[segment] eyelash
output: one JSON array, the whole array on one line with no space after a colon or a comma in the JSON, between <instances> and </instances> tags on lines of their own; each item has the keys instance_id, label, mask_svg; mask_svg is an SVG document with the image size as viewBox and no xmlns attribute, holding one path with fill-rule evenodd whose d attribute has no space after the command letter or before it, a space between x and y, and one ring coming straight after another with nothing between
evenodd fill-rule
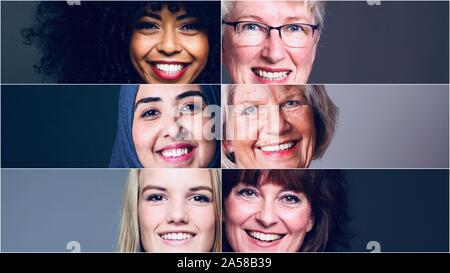
<instances>
[{"instance_id":1,"label":"eyelash","mask_svg":"<svg viewBox=\"0 0 450 273\"><path fill-rule=\"evenodd\" d=\"M191 114L189 115L197 114L202 108L203 107L197 104L191 103L189 103L184 105L180 108L180 112L182 113ZM188 107L191 109L183 110L187 107Z\"/></svg>"},{"instance_id":2,"label":"eyelash","mask_svg":"<svg viewBox=\"0 0 450 273\"><path fill-rule=\"evenodd\" d=\"M192 35L196 34L201 30L202 26L201 24L196 22L191 22L193 23L188 23L181 25L182 26L177 29L182 33L188 35ZM135 28L139 30L149 31L147 32L155 33L161 30L161 27L154 23L148 22L137 22Z\"/></svg>"},{"instance_id":3,"label":"eyelash","mask_svg":"<svg viewBox=\"0 0 450 273\"><path fill-rule=\"evenodd\" d=\"M163 201L164 197L162 194L150 194L150 195L146 197L147 202L148 201L155 202L159 202ZM157 197L160 200L156 200Z\"/></svg>"},{"instance_id":4,"label":"eyelash","mask_svg":"<svg viewBox=\"0 0 450 273\"><path fill-rule=\"evenodd\" d=\"M289 204L296 204L301 202L301 199L297 196L290 194L288 194L286 195L282 197L281 196L281 200ZM287 199L291 199L291 201L287 201Z\"/></svg>"},{"instance_id":5,"label":"eyelash","mask_svg":"<svg viewBox=\"0 0 450 273\"><path fill-rule=\"evenodd\" d=\"M201 203L207 203L211 202L210 198L205 195L199 194L194 196L190 199L193 201Z\"/></svg>"},{"instance_id":6,"label":"eyelash","mask_svg":"<svg viewBox=\"0 0 450 273\"><path fill-rule=\"evenodd\" d=\"M245 198L252 198L257 196L257 195L256 191L250 188L243 188L241 189L237 192L239 196L241 196Z\"/></svg>"},{"instance_id":7,"label":"eyelash","mask_svg":"<svg viewBox=\"0 0 450 273\"><path fill-rule=\"evenodd\" d=\"M147 109L149 110L145 110L141 115L141 118L152 119L156 118L157 116L161 114L158 110L154 109Z\"/></svg>"}]
</instances>

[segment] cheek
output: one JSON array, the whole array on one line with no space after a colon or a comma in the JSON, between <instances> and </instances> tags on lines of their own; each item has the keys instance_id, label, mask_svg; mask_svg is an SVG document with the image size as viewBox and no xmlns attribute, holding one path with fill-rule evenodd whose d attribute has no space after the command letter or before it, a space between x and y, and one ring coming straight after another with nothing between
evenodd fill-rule
<instances>
[{"instance_id":1,"label":"cheek","mask_svg":"<svg viewBox=\"0 0 450 273\"><path fill-rule=\"evenodd\" d=\"M152 148L155 143L157 134L156 133L157 131L155 126L151 127L141 123L142 122L136 122L133 126L132 132L133 142L134 145L137 153L144 153L150 149Z\"/></svg>"},{"instance_id":2,"label":"cheek","mask_svg":"<svg viewBox=\"0 0 450 273\"><path fill-rule=\"evenodd\" d=\"M291 232L293 233L302 234L307 232L307 228L309 223L310 223L311 217L311 212L309 208L297 208L299 209L288 210L283 213L283 219L286 224Z\"/></svg>"},{"instance_id":3,"label":"cheek","mask_svg":"<svg viewBox=\"0 0 450 273\"><path fill-rule=\"evenodd\" d=\"M233 140L242 140L245 142L253 142L257 140L258 136L258 119L254 118L246 119L248 118L242 118L238 117L233 120L230 125L232 130L233 134L232 133Z\"/></svg>"},{"instance_id":4,"label":"cheek","mask_svg":"<svg viewBox=\"0 0 450 273\"><path fill-rule=\"evenodd\" d=\"M314 53L312 49L304 50L306 49L292 49L288 50L290 58L296 67L299 68L304 69L305 66L309 68L312 64L312 57Z\"/></svg>"},{"instance_id":5,"label":"cheek","mask_svg":"<svg viewBox=\"0 0 450 273\"><path fill-rule=\"evenodd\" d=\"M202 34L195 36L190 39L186 39L183 43L184 43L184 47L192 57L193 57L198 61L200 66L203 67L207 64L206 63L208 58L209 50L209 46L208 39L206 35L207 34Z\"/></svg>"},{"instance_id":6,"label":"cheek","mask_svg":"<svg viewBox=\"0 0 450 273\"><path fill-rule=\"evenodd\" d=\"M156 227L163 222L164 218L164 211L162 208L156 209L152 207L144 205L140 205L139 208L139 224L141 235L145 240L146 240L150 239Z\"/></svg>"},{"instance_id":7,"label":"cheek","mask_svg":"<svg viewBox=\"0 0 450 273\"><path fill-rule=\"evenodd\" d=\"M292 123L300 132L306 136L310 136L311 137L315 136L315 127L314 122L313 115L312 111L309 110L299 115L291 117Z\"/></svg>"},{"instance_id":8,"label":"cheek","mask_svg":"<svg viewBox=\"0 0 450 273\"><path fill-rule=\"evenodd\" d=\"M145 57L145 56L155 44L155 41L151 39L144 35L134 32L131 38L130 43L130 52L133 58L136 59L141 59Z\"/></svg>"},{"instance_id":9,"label":"cheek","mask_svg":"<svg viewBox=\"0 0 450 273\"><path fill-rule=\"evenodd\" d=\"M230 193L230 196L226 199L225 204L225 220L226 224L234 226L241 226L255 211L254 205L243 202L238 199Z\"/></svg>"},{"instance_id":10,"label":"cheek","mask_svg":"<svg viewBox=\"0 0 450 273\"><path fill-rule=\"evenodd\" d=\"M191 212L190 217L191 217L191 221L195 222L197 226L201 231L207 239L207 243L212 242L215 234L215 223L214 206L211 204L210 206L201 208L197 208Z\"/></svg>"}]
</instances>

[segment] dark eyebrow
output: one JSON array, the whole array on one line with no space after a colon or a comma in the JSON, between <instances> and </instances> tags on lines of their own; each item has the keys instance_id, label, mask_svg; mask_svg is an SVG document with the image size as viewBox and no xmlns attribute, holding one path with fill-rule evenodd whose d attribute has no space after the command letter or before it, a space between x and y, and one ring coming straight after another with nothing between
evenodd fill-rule
<instances>
[{"instance_id":1,"label":"dark eyebrow","mask_svg":"<svg viewBox=\"0 0 450 273\"><path fill-rule=\"evenodd\" d=\"M180 100L185 98L188 97L195 96L199 96L205 101L206 101L204 95L199 91L186 91L176 96L176 100Z\"/></svg>"},{"instance_id":2,"label":"dark eyebrow","mask_svg":"<svg viewBox=\"0 0 450 273\"><path fill-rule=\"evenodd\" d=\"M145 16L153 18L157 20L162 20L162 18L159 14L147 11L148 10L146 10L142 12L139 17Z\"/></svg>"},{"instance_id":3,"label":"dark eyebrow","mask_svg":"<svg viewBox=\"0 0 450 273\"><path fill-rule=\"evenodd\" d=\"M176 20L182 20L188 18L194 18L194 16L187 14L182 14L184 15L180 15L176 17Z\"/></svg>"},{"instance_id":4,"label":"dark eyebrow","mask_svg":"<svg viewBox=\"0 0 450 273\"><path fill-rule=\"evenodd\" d=\"M146 186L142 189L141 193L144 193L145 191L153 189L166 192L167 190L168 189L161 187L152 185L148 185Z\"/></svg>"},{"instance_id":5,"label":"dark eyebrow","mask_svg":"<svg viewBox=\"0 0 450 273\"><path fill-rule=\"evenodd\" d=\"M206 190L211 192L211 193L213 192L211 188L206 186L197 186L199 187L194 187L190 188L190 191L195 192L195 191Z\"/></svg>"},{"instance_id":6,"label":"dark eyebrow","mask_svg":"<svg viewBox=\"0 0 450 273\"><path fill-rule=\"evenodd\" d=\"M134 111L136 110L139 104L141 104L153 102L158 102L162 101L162 99L158 97L146 97L144 98L143 98L136 102L134 109Z\"/></svg>"}]
</instances>

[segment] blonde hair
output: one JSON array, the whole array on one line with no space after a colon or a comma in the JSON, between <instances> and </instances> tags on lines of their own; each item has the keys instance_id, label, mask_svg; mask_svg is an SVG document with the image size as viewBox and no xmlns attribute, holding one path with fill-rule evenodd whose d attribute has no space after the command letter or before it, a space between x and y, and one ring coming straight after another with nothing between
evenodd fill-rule
<instances>
[{"instance_id":1,"label":"blonde hair","mask_svg":"<svg viewBox=\"0 0 450 273\"><path fill-rule=\"evenodd\" d=\"M138 210L139 194L139 179L140 169L131 169L126 183L123 196L120 228L117 246L117 252L143 252L144 250L141 244L140 238ZM220 252L222 244L221 237L222 230L221 219L221 192L220 175L218 169L208 169L210 175L213 192L213 199L215 222L215 238L212 250L212 252ZM203 172L208 170L199 170Z\"/></svg>"},{"instance_id":2,"label":"blonde hair","mask_svg":"<svg viewBox=\"0 0 450 273\"><path fill-rule=\"evenodd\" d=\"M287 0L289 1L296 2L300 2L307 5L307 9L309 9L314 16L315 25L316 24L318 24L322 30L324 26L325 16L325 11L326 1L307 0L303 0L297 1ZM233 8L236 2L240 2L239 1L233 0L222 0L221 5L222 19L226 19L225 18ZM250 0L252 1L259 2L263 0L254 1L256 0Z\"/></svg>"},{"instance_id":3,"label":"blonde hair","mask_svg":"<svg viewBox=\"0 0 450 273\"><path fill-rule=\"evenodd\" d=\"M335 132L338 116L338 109L331 99L329 98L324 85L282 85L278 86L272 85L254 85L258 88L263 88L267 89L272 88L277 88L283 90L287 90L293 88L302 91L308 104L313 110L314 125L316 130L316 143L313 156L313 159L317 159L322 157L331 142ZM223 168L238 168L238 167L224 146L224 141L226 141L227 129L226 119L229 114L227 111L227 106L235 104L233 103L234 93L239 85L223 85L221 94L222 96L221 101L225 103L222 107L221 113L222 117L222 130L223 138L221 150L221 160Z\"/></svg>"}]
</instances>

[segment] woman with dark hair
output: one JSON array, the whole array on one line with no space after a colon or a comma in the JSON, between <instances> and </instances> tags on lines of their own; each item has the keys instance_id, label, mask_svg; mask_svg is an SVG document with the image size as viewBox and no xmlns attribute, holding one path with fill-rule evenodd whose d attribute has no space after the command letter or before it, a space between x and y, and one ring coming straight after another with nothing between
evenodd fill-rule
<instances>
[{"instance_id":1,"label":"woman with dark hair","mask_svg":"<svg viewBox=\"0 0 450 273\"><path fill-rule=\"evenodd\" d=\"M146 85L125 85L121 87L119 99L118 129L110 163L110 167L119 168L169 168L173 167L182 168L212 168L219 167L220 161L220 132L216 132L216 128L220 128L220 85L168 85L148 84Z\"/></svg>"},{"instance_id":2,"label":"woman with dark hair","mask_svg":"<svg viewBox=\"0 0 450 273\"><path fill-rule=\"evenodd\" d=\"M222 173L223 189L223 216L224 226L223 247L224 251L246 252L291 252L302 251L306 252L339 251L348 248L348 232L347 225L349 221L346 192L340 172L336 170L232 170L224 169Z\"/></svg>"},{"instance_id":3,"label":"woman with dark hair","mask_svg":"<svg viewBox=\"0 0 450 273\"><path fill-rule=\"evenodd\" d=\"M44 1L39 4L37 10L37 24L32 28L23 29L22 34L27 44L35 44L40 50L42 55L40 61L35 67L38 72L44 75L47 80L55 80L61 83L220 83L220 1L189 1L185 2L163 1L82 1L80 5L69 5L64 1Z\"/></svg>"}]
</instances>

